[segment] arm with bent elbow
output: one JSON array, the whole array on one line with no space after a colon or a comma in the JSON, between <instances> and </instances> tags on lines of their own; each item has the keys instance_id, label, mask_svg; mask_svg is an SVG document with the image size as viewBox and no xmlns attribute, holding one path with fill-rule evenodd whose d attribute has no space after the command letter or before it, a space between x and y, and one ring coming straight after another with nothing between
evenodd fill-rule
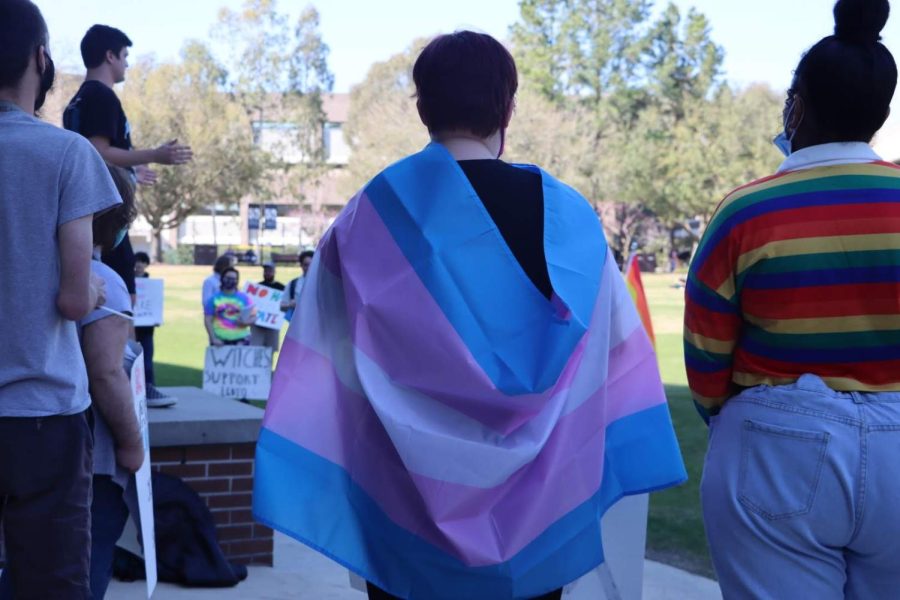
<instances>
[{"instance_id":1,"label":"arm with bent elbow","mask_svg":"<svg viewBox=\"0 0 900 600\"><path fill-rule=\"evenodd\" d=\"M129 328L128 321L118 316L111 316L91 323L84 327L82 339L82 349L88 373L91 398L94 405L107 423L115 441L117 463L130 472L137 472L144 460L143 440L134 407L130 382L123 368L123 355Z\"/></svg>"},{"instance_id":2,"label":"arm with bent elbow","mask_svg":"<svg viewBox=\"0 0 900 600\"><path fill-rule=\"evenodd\" d=\"M102 280L91 275L90 264L93 246L92 214L66 223L58 228L60 274L59 289L56 300L57 309L67 319L76 321L81 319L98 306L105 302L105 286Z\"/></svg>"},{"instance_id":3,"label":"arm with bent elbow","mask_svg":"<svg viewBox=\"0 0 900 600\"><path fill-rule=\"evenodd\" d=\"M179 165L192 161L192 152L189 146L180 144L174 139L156 148L140 150L136 149L126 150L112 146L110 139L104 136L94 136L89 139L103 159L107 162L123 168L129 168L154 163L170 165Z\"/></svg>"}]
</instances>

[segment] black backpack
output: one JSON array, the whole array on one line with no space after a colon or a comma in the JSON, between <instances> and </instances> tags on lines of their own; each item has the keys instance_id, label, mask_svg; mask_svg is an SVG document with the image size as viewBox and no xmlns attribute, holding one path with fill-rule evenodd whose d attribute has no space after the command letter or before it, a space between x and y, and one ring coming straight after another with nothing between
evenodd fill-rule
<instances>
[{"instance_id":1,"label":"black backpack","mask_svg":"<svg viewBox=\"0 0 900 600\"><path fill-rule=\"evenodd\" d=\"M197 493L179 478L154 471L152 477L156 545L158 580L190 587L231 587L246 579L248 573L246 567L227 560L218 542L215 524L211 513ZM114 574L119 580L130 581L146 578L143 559L117 546L114 561Z\"/></svg>"}]
</instances>

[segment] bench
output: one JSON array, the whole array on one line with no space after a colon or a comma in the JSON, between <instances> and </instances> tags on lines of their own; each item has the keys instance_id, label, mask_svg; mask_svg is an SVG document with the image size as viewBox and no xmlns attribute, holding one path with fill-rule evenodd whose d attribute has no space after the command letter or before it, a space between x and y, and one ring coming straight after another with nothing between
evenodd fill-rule
<instances>
[{"instance_id":1,"label":"bench","mask_svg":"<svg viewBox=\"0 0 900 600\"><path fill-rule=\"evenodd\" d=\"M294 264L297 262L297 253L277 253L273 252L270 256L271 256L271 262L275 263L279 263Z\"/></svg>"}]
</instances>

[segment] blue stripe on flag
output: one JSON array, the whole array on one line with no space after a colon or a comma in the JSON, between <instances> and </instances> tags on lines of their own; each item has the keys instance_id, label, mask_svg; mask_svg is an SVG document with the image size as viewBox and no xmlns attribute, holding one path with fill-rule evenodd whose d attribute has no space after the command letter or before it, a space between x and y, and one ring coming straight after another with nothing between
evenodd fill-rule
<instances>
[{"instance_id":1,"label":"blue stripe on flag","mask_svg":"<svg viewBox=\"0 0 900 600\"><path fill-rule=\"evenodd\" d=\"M603 561L599 517L623 495L647 492L681 482L686 478L666 405L660 405L620 419L607 428L605 470L601 489L590 499L560 519L509 561L492 566L471 568L394 523L361 488L352 481L344 469L264 428L257 445L254 496L254 514L256 519L299 540L393 594L412 599L445 600L497 600L534 597L556 589L584 574Z\"/></svg>"},{"instance_id":2,"label":"blue stripe on flag","mask_svg":"<svg viewBox=\"0 0 900 600\"><path fill-rule=\"evenodd\" d=\"M510 395L542 392L555 383L590 322L607 251L599 220L583 197L544 174L545 253L553 289L573 314L571 318L560 317L551 302L539 292L524 273L461 169L443 147L433 143L423 151L388 168L368 184L365 192L402 252L487 375L500 390Z\"/></svg>"}]
</instances>

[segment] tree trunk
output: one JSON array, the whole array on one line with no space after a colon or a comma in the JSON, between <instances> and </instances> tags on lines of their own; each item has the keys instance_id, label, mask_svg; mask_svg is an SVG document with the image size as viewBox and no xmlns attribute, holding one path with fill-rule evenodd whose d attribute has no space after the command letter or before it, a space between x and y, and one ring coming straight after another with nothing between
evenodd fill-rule
<instances>
[{"instance_id":1,"label":"tree trunk","mask_svg":"<svg viewBox=\"0 0 900 600\"><path fill-rule=\"evenodd\" d=\"M153 251L155 258L155 262L159 263L163 263L162 242L162 230L154 228L153 231L153 240L154 246Z\"/></svg>"}]
</instances>

